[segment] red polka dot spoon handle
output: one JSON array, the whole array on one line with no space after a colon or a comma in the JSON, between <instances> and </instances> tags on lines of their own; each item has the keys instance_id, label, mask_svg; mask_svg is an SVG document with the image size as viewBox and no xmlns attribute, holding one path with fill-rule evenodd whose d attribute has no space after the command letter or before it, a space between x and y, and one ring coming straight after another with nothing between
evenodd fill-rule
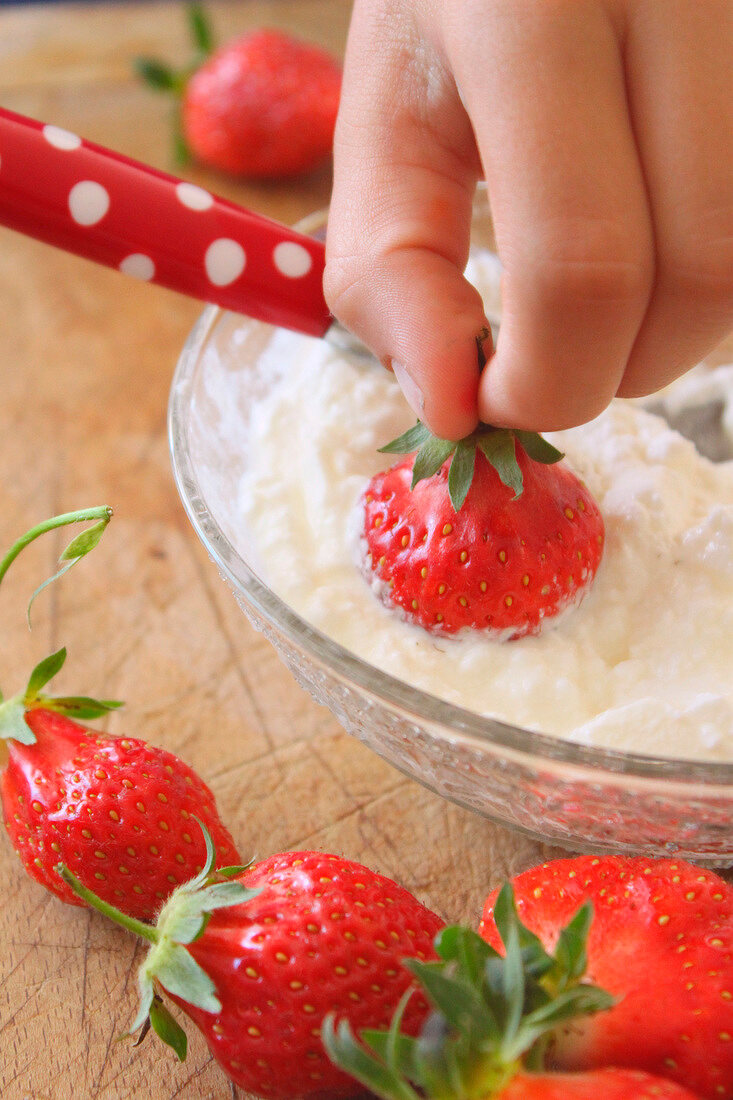
<instances>
[{"instance_id":1,"label":"red polka dot spoon handle","mask_svg":"<svg viewBox=\"0 0 733 1100\"><path fill-rule=\"evenodd\" d=\"M83 140L68 131L0 109L0 224L29 236L143 279L273 324L322 337L333 320L323 297L324 244L188 183Z\"/></svg>"}]
</instances>

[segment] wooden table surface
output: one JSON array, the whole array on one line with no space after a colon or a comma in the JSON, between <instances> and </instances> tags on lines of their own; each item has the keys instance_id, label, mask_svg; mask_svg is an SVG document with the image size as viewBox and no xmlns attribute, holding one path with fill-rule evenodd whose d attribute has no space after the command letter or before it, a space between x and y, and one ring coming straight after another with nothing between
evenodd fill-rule
<instances>
[{"instance_id":1,"label":"wooden table surface","mask_svg":"<svg viewBox=\"0 0 733 1100\"><path fill-rule=\"evenodd\" d=\"M32 633L25 624L26 597L51 572L70 532L48 534L17 559L0 591L2 632L0 686L6 696L20 689L37 660L65 644L70 658L53 686L57 693L81 693L123 699L127 705L99 726L140 736L180 754L209 782L242 852L259 857L284 849L310 847L342 853L402 882L450 920L476 921L484 895L503 877L558 852L506 831L442 800L399 774L350 737L296 685L267 642L249 627L189 526L170 474L166 428L167 394L177 355L201 307L197 303L59 252L0 228L0 547L4 548L37 521L63 511L107 502L116 514L97 551L36 601ZM136 1013L136 967L143 954L136 942L87 911L64 906L27 878L0 829L0 1095L3 1100L105 1100L244 1097L223 1076L192 1026L186 1064L150 1038L138 1049L116 1040ZM182 63L189 57L183 11L173 3L23 6L0 11L0 105L48 121L170 172L167 105L131 76L131 60L144 53ZM238 0L208 5L220 40L257 25L280 25L342 54L351 5L344 0ZM190 167L187 178L288 224L329 201L330 170L284 185L239 183Z\"/></svg>"}]
</instances>

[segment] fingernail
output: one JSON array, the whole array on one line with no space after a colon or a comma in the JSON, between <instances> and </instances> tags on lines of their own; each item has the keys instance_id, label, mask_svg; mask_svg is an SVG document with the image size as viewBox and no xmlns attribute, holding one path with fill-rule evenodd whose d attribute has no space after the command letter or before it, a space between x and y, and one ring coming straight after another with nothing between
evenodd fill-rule
<instances>
[{"instance_id":1,"label":"fingernail","mask_svg":"<svg viewBox=\"0 0 733 1100\"><path fill-rule=\"evenodd\" d=\"M412 409L419 417L423 415L425 406L425 401L424 396L420 388L403 364L392 359L391 367L408 403Z\"/></svg>"}]
</instances>

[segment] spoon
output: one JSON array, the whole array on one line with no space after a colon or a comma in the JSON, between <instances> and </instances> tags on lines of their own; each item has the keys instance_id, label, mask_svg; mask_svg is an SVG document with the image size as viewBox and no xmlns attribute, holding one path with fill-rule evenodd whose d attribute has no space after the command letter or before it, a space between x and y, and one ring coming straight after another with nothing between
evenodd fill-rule
<instances>
[{"instance_id":1,"label":"spoon","mask_svg":"<svg viewBox=\"0 0 733 1100\"><path fill-rule=\"evenodd\" d=\"M334 322L322 292L325 244L263 216L240 207L197 186L89 142L68 131L0 108L0 224L55 246L126 273L271 324L322 337Z\"/></svg>"},{"instance_id":2,"label":"spoon","mask_svg":"<svg viewBox=\"0 0 733 1100\"><path fill-rule=\"evenodd\" d=\"M85 140L70 131L0 108L0 224L59 248L190 296L274 325L328 340L353 356L374 358L364 345L333 318L323 296L324 242L219 197L202 188ZM652 408L717 462L730 457L730 443L722 431L720 403L714 404L706 415L673 419L662 406ZM492 336L496 342L499 321L491 317Z\"/></svg>"}]
</instances>

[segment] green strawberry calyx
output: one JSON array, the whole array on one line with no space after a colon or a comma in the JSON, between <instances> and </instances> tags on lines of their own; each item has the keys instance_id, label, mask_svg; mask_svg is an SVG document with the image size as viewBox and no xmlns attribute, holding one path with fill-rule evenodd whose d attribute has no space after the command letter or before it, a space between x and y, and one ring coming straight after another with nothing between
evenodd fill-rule
<instances>
[{"instance_id":1,"label":"green strawberry calyx","mask_svg":"<svg viewBox=\"0 0 733 1100\"><path fill-rule=\"evenodd\" d=\"M222 1006L212 979L185 948L202 936L212 913L217 909L243 904L260 893L232 879L246 870L246 866L234 866L215 869L216 854L209 832L200 820L196 819L203 832L206 846L206 859L203 867L195 877L177 888L162 907L155 926L133 918L103 900L82 884L63 863L56 866L57 873L83 901L125 929L149 942L149 951L138 972L140 1003L138 1012L126 1035L130 1036L139 1029L150 1026L161 1039L175 1051L181 1061L185 1060L187 1049L186 1034L163 1003L155 988L160 988L192 1005L212 1014L220 1013Z\"/></svg>"},{"instance_id":2,"label":"green strawberry calyx","mask_svg":"<svg viewBox=\"0 0 733 1100\"><path fill-rule=\"evenodd\" d=\"M538 938L519 921L511 885L506 883L497 897L494 916L505 950L502 956L471 929L451 925L440 932L435 942L439 960L428 963L413 959L403 961L434 1005L418 1037L403 1035L399 1029L405 1006L415 987L407 991L387 1031L364 1030L357 1039L344 1018L337 1025L335 1013L325 1017L322 1034L324 1046L332 1061L384 1100L419 1100L423 1097L445 1100L483 1100L501 1091L520 1069L540 1070L554 1029L572 1019L609 1009L615 1001L607 992L581 980L587 965L586 941L593 915L590 902L582 906L561 933L553 955L547 953Z\"/></svg>"},{"instance_id":3,"label":"green strawberry calyx","mask_svg":"<svg viewBox=\"0 0 733 1100\"><path fill-rule=\"evenodd\" d=\"M380 453L403 454L417 452L413 468L412 489L422 480L433 476L449 458L448 491L454 510L458 513L466 498L473 478L477 450L484 455L503 483L513 490L517 500L523 490L523 475L516 456L515 440L519 442L531 460L547 465L560 461L565 455L537 433L516 429L498 428L481 422L472 433L457 441L443 439L434 435L419 419L414 426L397 438L379 449Z\"/></svg>"},{"instance_id":4,"label":"green strawberry calyx","mask_svg":"<svg viewBox=\"0 0 733 1100\"><path fill-rule=\"evenodd\" d=\"M99 717L123 705L122 701L97 699L86 696L51 696L44 694L41 690L63 666L67 653L64 647L39 662L32 671L25 691L0 702L0 739L13 740L29 746L37 741L25 718L27 711L40 708L53 711L77 720L86 720Z\"/></svg>"},{"instance_id":5,"label":"green strawberry calyx","mask_svg":"<svg viewBox=\"0 0 733 1100\"><path fill-rule=\"evenodd\" d=\"M174 119L174 153L176 161L179 165L184 165L190 161L191 155L183 134L180 115L180 103L190 78L215 50L215 40L210 23L201 4L193 3L186 7L186 16L195 54L188 64L180 68L176 68L155 58L139 57L134 60L134 68L137 74L147 86L158 92L171 95L176 106L176 113Z\"/></svg>"}]
</instances>

